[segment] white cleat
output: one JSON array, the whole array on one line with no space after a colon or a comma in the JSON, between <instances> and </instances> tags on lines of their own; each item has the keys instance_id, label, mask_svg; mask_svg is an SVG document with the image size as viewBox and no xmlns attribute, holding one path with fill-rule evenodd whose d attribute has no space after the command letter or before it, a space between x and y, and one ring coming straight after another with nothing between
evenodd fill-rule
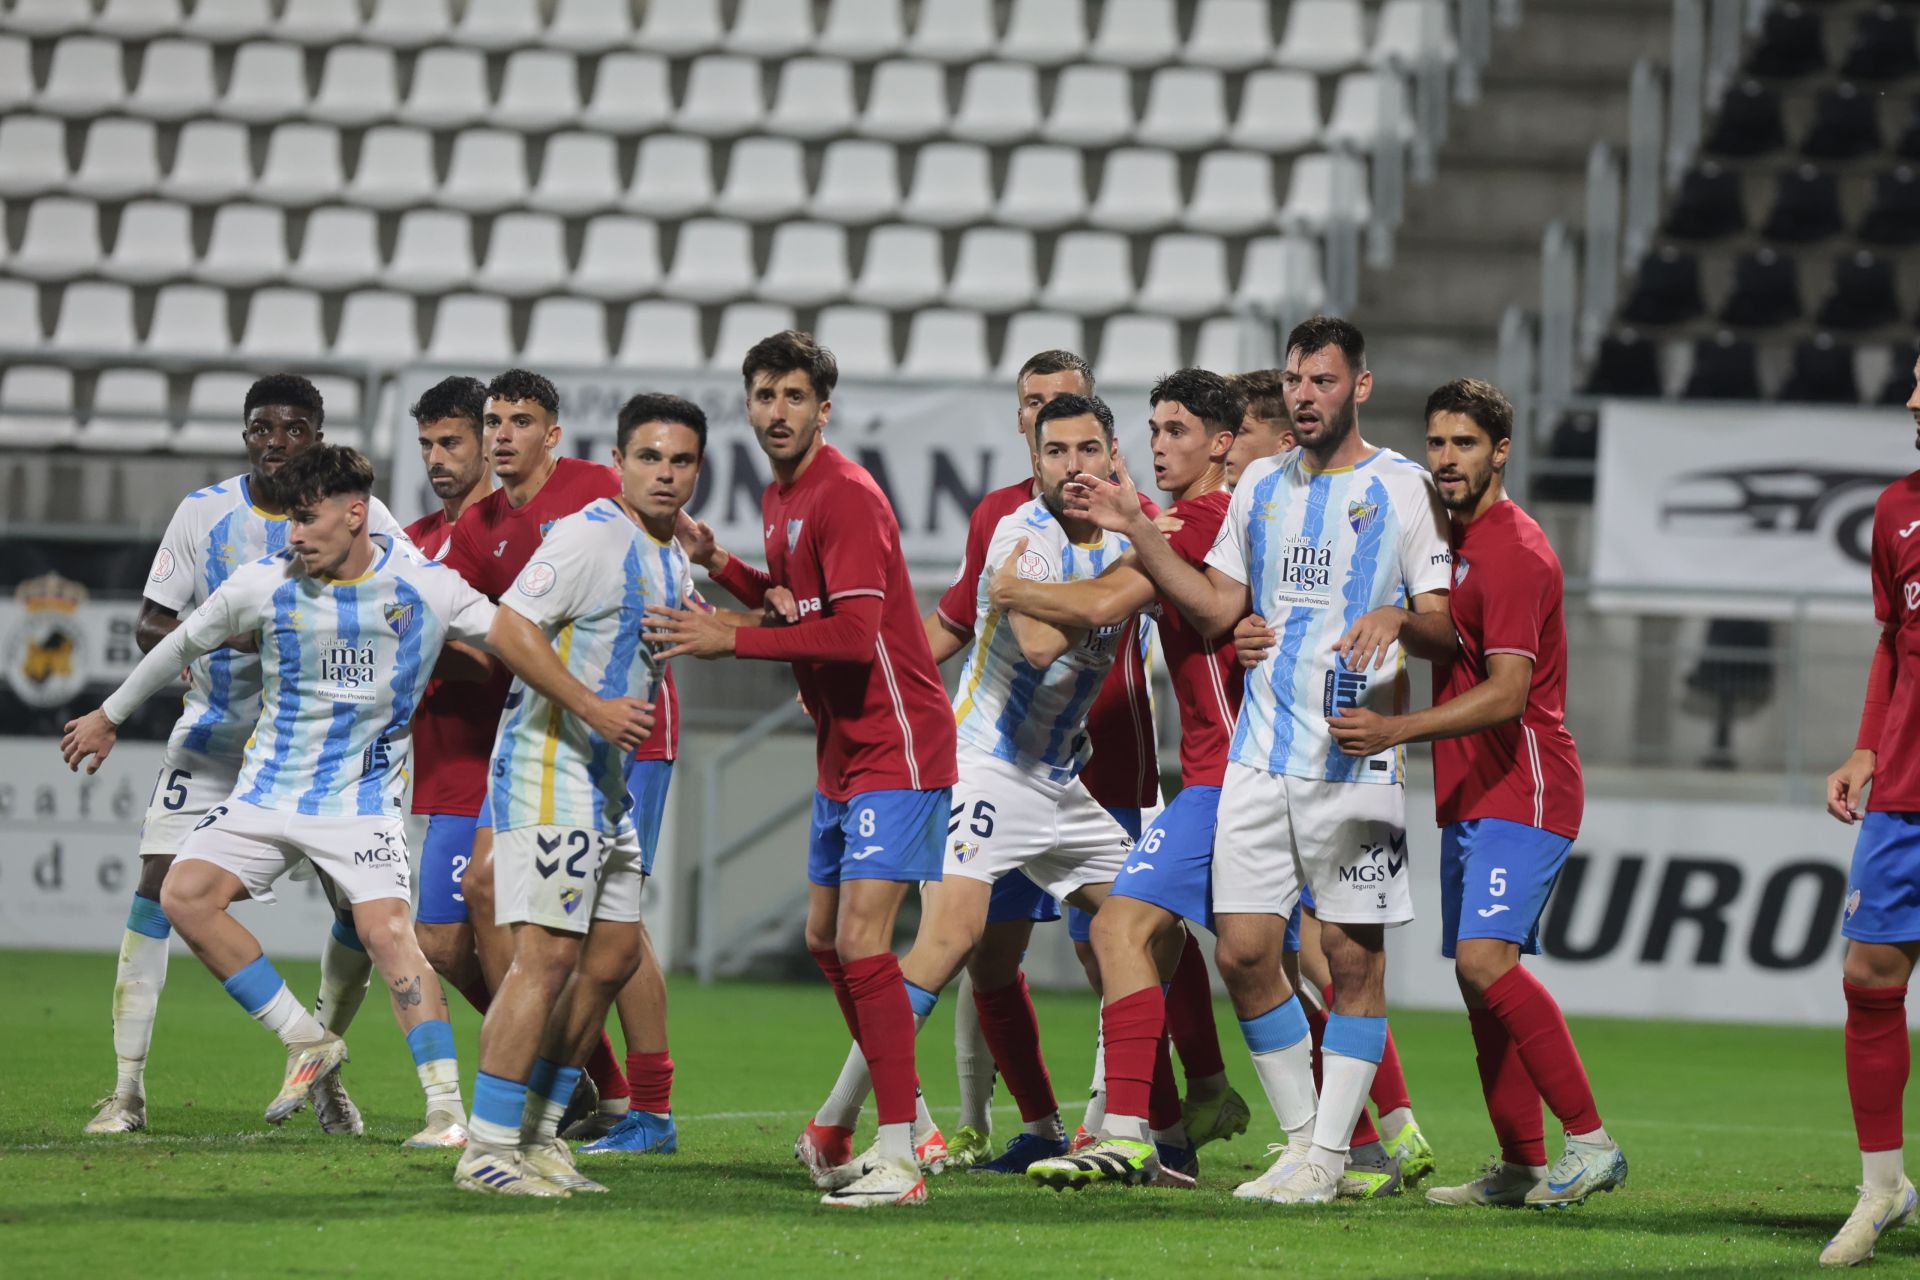
<instances>
[{"instance_id":1,"label":"white cleat","mask_svg":"<svg viewBox=\"0 0 1920 1280\"><path fill-rule=\"evenodd\" d=\"M83 1131L88 1134L116 1134L143 1131L147 1126L144 1096L136 1094L114 1094L100 1100L98 1111L85 1126Z\"/></svg>"},{"instance_id":2,"label":"white cleat","mask_svg":"<svg viewBox=\"0 0 1920 1280\"><path fill-rule=\"evenodd\" d=\"M1866 1262L1874 1256L1875 1246L1883 1232L1908 1224L1920 1207L1920 1197L1911 1181L1903 1177L1898 1188L1886 1191L1876 1191L1862 1188L1859 1200L1849 1217L1819 1255L1819 1263L1824 1266L1851 1266Z\"/></svg>"},{"instance_id":3,"label":"white cleat","mask_svg":"<svg viewBox=\"0 0 1920 1280\"><path fill-rule=\"evenodd\" d=\"M815 1186L830 1192L838 1191L864 1178L885 1163L876 1142L868 1148L845 1163L814 1176Z\"/></svg>"},{"instance_id":4,"label":"white cleat","mask_svg":"<svg viewBox=\"0 0 1920 1280\"><path fill-rule=\"evenodd\" d=\"M358 1136L364 1134L365 1126L360 1112L347 1093L339 1072L335 1071L316 1080L307 1093L323 1133Z\"/></svg>"},{"instance_id":5,"label":"white cleat","mask_svg":"<svg viewBox=\"0 0 1920 1280\"><path fill-rule=\"evenodd\" d=\"M1272 1189L1295 1163L1304 1156L1291 1154L1291 1148L1284 1144L1269 1144L1267 1154L1275 1159L1265 1172L1235 1188L1232 1197L1240 1199L1265 1200Z\"/></svg>"},{"instance_id":6,"label":"white cleat","mask_svg":"<svg viewBox=\"0 0 1920 1280\"><path fill-rule=\"evenodd\" d=\"M917 1161L881 1160L863 1176L822 1196L821 1204L826 1206L861 1208L923 1204L927 1199L925 1177Z\"/></svg>"},{"instance_id":7,"label":"white cleat","mask_svg":"<svg viewBox=\"0 0 1920 1280\"><path fill-rule=\"evenodd\" d=\"M522 1164L532 1173L569 1193L606 1193L607 1187L578 1173L571 1151L562 1139L554 1137L522 1151Z\"/></svg>"},{"instance_id":8,"label":"white cleat","mask_svg":"<svg viewBox=\"0 0 1920 1280\"><path fill-rule=\"evenodd\" d=\"M1528 1194L1538 1182L1530 1168L1496 1159L1490 1162L1477 1178L1467 1183L1454 1186L1429 1188L1425 1195L1427 1203L1448 1206L1489 1207L1523 1207Z\"/></svg>"},{"instance_id":9,"label":"white cleat","mask_svg":"<svg viewBox=\"0 0 1920 1280\"><path fill-rule=\"evenodd\" d=\"M403 1144L403 1148L418 1149L462 1149L466 1147L468 1139L464 1116L458 1113L443 1111L433 1111L428 1114L426 1127L411 1137Z\"/></svg>"},{"instance_id":10,"label":"white cleat","mask_svg":"<svg viewBox=\"0 0 1920 1280\"><path fill-rule=\"evenodd\" d=\"M264 1113L269 1124L279 1125L296 1112L306 1103L310 1089L325 1077L338 1071L341 1065L348 1060L347 1046L338 1036L328 1033L321 1040L289 1048L286 1072L280 1091Z\"/></svg>"},{"instance_id":11,"label":"white cleat","mask_svg":"<svg viewBox=\"0 0 1920 1280\"><path fill-rule=\"evenodd\" d=\"M550 1182L526 1166L521 1152L516 1148L491 1148L478 1144L469 1144L456 1167L454 1185L457 1189L501 1195L552 1198L567 1198L568 1190Z\"/></svg>"},{"instance_id":12,"label":"white cleat","mask_svg":"<svg viewBox=\"0 0 1920 1280\"><path fill-rule=\"evenodd\" d=\"M1283 1155L1267 1176L1236 1189L1235 1198L1259 1200L1282 1205L1332 1203L1338 1195L1340 1178L1309 1158L1303 1157L1290 1161Z\"/></svg>"}]
</instances>

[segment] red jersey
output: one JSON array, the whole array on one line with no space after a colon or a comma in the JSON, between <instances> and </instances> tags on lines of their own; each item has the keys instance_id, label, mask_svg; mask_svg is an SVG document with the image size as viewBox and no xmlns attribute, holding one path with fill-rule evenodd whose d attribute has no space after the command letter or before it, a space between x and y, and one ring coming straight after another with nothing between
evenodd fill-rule
<instances>
[{"instance_id":1,"label":"red jersey","mask_svg":"<svg viewBox=\"0 0 1920 1280\"><path fill-rule=\"evenodd\" d=\"M1882 635L1874 657L1857 746L1876 751L1877 758L1867 806L1871 812L1920 813L1920 707L1920 676L1915 665L1920 659L1920 530L1920 472L1891 484L1876 501L1870 554L1873 600Z\"/></svg>"},{"instance_id":2,"label":"red jersey","mask_svg":"<svg viewBox=\"0 0 1920 1280\"><path fill-rule=\"evenodd\" d=\"M831 446L824 446L792 484L771 484L763 494L763 518L769 574L763 575L733 559L717 580L754 605L768 584L785 586L794 594L803 622L792 628L741 628L734 637L739 657L786 660L785 653L808 642L807 628L846 612L853 601L879 600L878 632L872 661L791 659L796 679L816 726L819 792L833 801L881 790L938 790L956 782L956 740L951 707L925 636L900 543L897 519L884 493L867 472Z\"/></svg>"},{"instance_id":3,"label":"red jersey","mask_svg":"<svg viewBox=\"0 0 1920 1280\"><path fill-rule=\"evenodd\" d=\"M1159 597L1159 630L1165 649L1180 719L1181 733L1179 750L1183 786L1222 786L1244 684L1230 633L1211 647L1170 598ZM1169 512L1183 520L1183 527L1169 536L1169 544L1183 559L1204 573L1206 558L1225 519L1232 495L1222 488L1174 505Z\"/></svg>"},{"instance_id":4,"label":"red jersey","mask_svg":"<svg viewBox=\"0 0 1920 1280\"><path fill-rule=\"evenodd\" d=\"M406 537L428 558L443 561L450 546L454 524L450 522L443 508L426 515L406 526L403 531Z\"/></svg>"},{"instance_id":5,"label":"red jersey","mask_svg":"<svg viewBox=\"0 0 1920 1280\"><path fill-rule=\"evenodd\" d=\"M1087 731L1094 752L1079 777L1097 802L1111 808L1147 808L1159 803L1159 779L1142 621L1137 617L1130 621L1117 646L1114 662L1088 714ZM989 492L970 516L962 565L954 581L936 606L940 618L961 634L972 636L977 619L977 588L994 530L1002 519L1036 496L1031 479ZM1160 510L1142 495L1142 507L1154 516Z\"/></svg>"},{"instance_id":6,"label":"red jersey","mask_svg":"<svg viewBox=\"0 0 1920 1280\"><path fill-rule=\"evenodd\" d=\"M1434 741L1436 816L1441 825L1483 818L1508 820L1574 838L1578 834L1584 799L1578 751L1564 720L1567 674L1563 571L1542 528L1512 501L1505 499L1468 525L1453 527L1453 582L1449 606L1461 646L1453 661L1434 666L1434 703L1455 698L1486 679L1488 657L1512 653L1532 659L1531 683L1522 719L1468 735Z\"/></svg>"}]
</instances>

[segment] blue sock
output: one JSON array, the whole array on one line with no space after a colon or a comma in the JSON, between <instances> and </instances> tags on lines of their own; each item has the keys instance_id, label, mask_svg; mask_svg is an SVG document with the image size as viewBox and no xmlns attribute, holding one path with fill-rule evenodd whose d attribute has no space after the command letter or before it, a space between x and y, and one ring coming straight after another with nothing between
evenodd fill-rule
<instances>
[{"instance_id":1,"label":"blue sock","mask_svg":"<svg viewBox=\"0 0 1920 1280\"><path fill-rule=\"evenodd\" d=\"M542 1058L536 1061L533 1075L529 1083L529 1091L535 1093L546 1101L563 1107L570 1102L583 1072L581 1067L559 1065Z\"/></svg>"},{"instance_id":2,"label":"blue sock","mask_svg":"<svg viewBox=\"0 0 1920 1280\"><path fill-rule=\"evenodd\" d=\"M1294 994L1282 1004L1254 1018L1240 1020L1240 1026L1249 1051L1258 1055L1288 1048L1309 1036L1310 1029L1298 996Z\"/></svg>"},{"instance_id":3,"label":"blue sock","mask_svg":"<svg viewBox=\"0 0 1920 1280\"><path fill-rule=\"evenodd\" d=\"M1387 1019L1383 1017L1367 1017L1329 1013L1327 1026L1322 1041L1323 1054L1334 1054L1378 1064L1383 1056L1387 1031Z\"/></svg>"},{"instance_id":4,"label":"blue sock","mask_svg":"<svg viewBox=\"0 0 1920 1280\"><path fill-rule=\"evenodd\" d=\"M456 1052L450 1023L444 1020L431 1020L417 1025L407 1033L406 1040L417 1067L430 1062L455 1058Z\"/></svg>"},{"instance_id":5,"label":"blue sock","mask_svg":"<svg viewBox=\"0 0 1920 1280\"><path fill-rule=\"evenodd\" d=\"M365 948L354 928L349 924L336 916L332 924L331 935L334 940L356 951L364 953Z\"/></svg>"},{"instance_id":6,"label":"blue sock","mask_svg":"<svg viewBox=\"0 0 1920 1280\"><path fill-rule=\"evenodd\" d=\"M164 940L171 936L171 926L159 902L136 894L133 898L126 927L130 931L153 939Z\"/></svg>"},{"instance_id":7,"label":"blue sock","mask_svg":"<svg viewBox=\"0 0 1920 1280\"><path fill-rule=\"evenodd\" d=\"M518 1145L528 1085L480 1072L477 1077L470 1129L470 1135L485 1145L510 1147Z\"/></svg>"},{"instance_id":8,"label":"blue sock","mask_svg":"<svg viewBox=\"0 0 1920 1280\"><path fill-rule=\"evenodd\" d=\"M223 982L223 988L245 1011L251 1015L266 1007L284 986L284 980L264 954Z\"/></svg>"},{"instance_id":9,"label":"blue sock","mask_svg":"<svg viewBox=\"0 0 1920 1280\"><path fill-rule=\"evenodd\" d=\"M937 992L930 992L910 982L905 983L914 1016L921 1018L929 1017L937 1004L939 996Z\"/></svg>"}]
</instances>

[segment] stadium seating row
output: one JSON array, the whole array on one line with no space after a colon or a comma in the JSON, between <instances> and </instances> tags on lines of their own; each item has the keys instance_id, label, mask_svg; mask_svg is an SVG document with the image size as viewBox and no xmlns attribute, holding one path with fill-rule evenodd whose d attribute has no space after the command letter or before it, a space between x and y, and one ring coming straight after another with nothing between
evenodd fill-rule
<instances>
[{"instance_id":1,"label":"stadium seating row","mask_svg":"<svg viewBox=\"0 0 1920 1280\"><path fill-rule=\"evenodd\" d=\"M1857 211L1850 216L1844 209L1842 176L1808 162L1782 169L1773 175L1766 216L1757 224L1750 219L1747 196L1750 186L1738 171L1707 160L1686 174L1668 208L1664 229L1667 236L1692 241L1713 241L1757 232L1765 239L1786 244L1811 244L1847 233L1869 245L1902 246L1920 243L1920 170L1910 164L1897 165L1850 184L1865 197L1852 201Z\"/></svg>"},{"instance_id":2,"label":"stadium seating row","mask_svg":"<svg viewBox=\"0 0 1920 1280\"><path fill-rule=\"evenodd\" d=\"M0 444L36 447L75 445L107 452L167 448L185 452L236 453L239 433L234 413L257 374L210 371L193 375L183 417L174 417L168 375L150 368L110 368L99 371L84 403L75 395L75 371L66 367L15 364L0 375ZM327 437L331 443L359 446L365 438L359 384L352 379L326 375L313 376L328 408Z\"/></svg>"},{"instance_id":3,"label":"stadium seating row","mask_svg":"<svg viewBox=\"0 0 1920 1280\"><path fill-rule=\"evenodd\" d=\"M1788 81L1835 71L1842 76L1859 81L1886 81L1920 75L1920 47L1916 43L1915 17L1887 3L1853 13L1844 35L1830 30L1824 4L1783 3L1769 6L1759 35L1745 62L1747 72L1762 79ZM1830 35L1839 37L1844 51L1838 58L1833 56Z\"/></svg>"},{"instance_id":4,"label":"stadium seating row","mask_svg":"<svg viewBox=\"0 0 1920 1280\"><path fill-rule=\"evenodd\" d=\"M1915 350L1910 341L1891 347L1853 346L1822 332L1787 349L1774 349L1727 330L1703 335L1690 344L1664 343L1626 327L1605 338L1587 381L1586 391L1595 396L1646 397L1673 395L1688 399L1781 400L1807 403L1903 403L1912 392Z\"/></svg>"},{"instance_id":5,"label":"stadium seating row","mask_svg":"<svg viewBox=\"0 0 1920 1280\"><path fill-rule=\"evenodd\" d=\"M1873 158L1883 152L1920 160L1920 95L1891 95L1882 88L1839 81L1817 91L1802 127L1790 131L1783 94L1758 80L1748 79L1737 83L1723 98L1716 121L1704 140L1704 154L1728 161L1752 161L1789 153L1825 162L1839 162Z\"/></svg>"},{"instance_id":6,"label":"stadium seating row","mask_svg":"<svg viewBox=\"0 0 1920 1280\"><path fill-rule=\"evenodd\" d=\"M1902 324L1911 310L1902 303L1895 260L1862 248L1843 252L1833 259L1823 298L1810 316L1804 303L1802 272L1815 273L1822 264L1807 261L1807 257L1763 247L1739 254L1719 288L1704 287L1701 256L1665 244L1642 260L1618 318L1635 326L1670 327L1714 317L1719 323L1743 329L1770 329L1812 321L1821 328L1853 332Z\"/></svg>"}]
</instances>

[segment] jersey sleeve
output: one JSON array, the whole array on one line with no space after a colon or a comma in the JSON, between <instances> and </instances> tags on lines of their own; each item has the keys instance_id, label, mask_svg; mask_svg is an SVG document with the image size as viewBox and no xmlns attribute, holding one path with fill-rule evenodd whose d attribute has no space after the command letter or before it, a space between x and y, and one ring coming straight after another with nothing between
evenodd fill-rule
<instances>
[{"instance_id":1,"label":"jersey sleeve","mask_svg":"<svg viewBox=\"0 0 1920 1280\"><path fill-rule=\"evenodd\" d=\"M977 620L977 583L983 568L992 530L982 508L976 508L969 521L961 565L953 581L936 605L939 616L954 629L965 634L971 634Z\"/></svg>"},{"instance_id":2,"label":"jersey sleeve","mask_svg":"<svg viewBox=\"0 0 1920 1280\"><path fill-rule=\"evenodd\" d=\"M1241 482L1236 488L1230 501L1227 513L1205 558L1205 565L1217 569L1236 582L1247 584L1251 581L1246 547L1247 533L1255 476L1243 474Z\"/></svg>"},{"instance_id":3,"label":"jersey sleeve","mask_svg":"<svg viewBox=\"0 0 1920 1280\"><path fill-rule=\"evenodd\" d=\"M1401 578L1409 598L1428 592L1451 590L1452 556L1447 531L1447 517L1430 477L1421 472L1417 489L1407 489L1402 514L1403 525L1399 542Z\"/></svg>"},{"instance_id":4,"label":"jersey sleeve","mask_svg":"<svg viewBox=\"0 0 1920 1280\"><path fill-rule=\"evenodd\" d=\"M1557 577L1547 565L1531 554L1513 557L1510 563L1500 565L1498 574L1483 592L1481 649L1484 655L1515 654L1536 662L1541 649L1543 627L1554 597L1561 589Z\"/></svg>"},{"instance_id":5,"label":"jersey sleeve","mask_svg":"<svg viewBox=\"0 0 1920 1280\"><path fill-rule=\"evenodd\" d=\"M1891 540L1886 514L1887 504L1884 497L1876 506L1871 537L1870 560L1870 576L1875 617L1883 628L1895 625L1897 618L1895 601L1899 598L1891 556Z\"/></svg>"},{"instance_id":6,"label":"jersey sleeve","mask_svg":"<svg viewBox=\"0 0 1920 1280\"><path fill-rule=\"evenodd\" d=\"M888 562L898 533L892 524L891 512L883 502L875 502L867 494L847 485L842 501L829 508L833 515L826 528L816 531L815 540L826 602L854 596L885 597Z\"/></svg>"},{"instance_id":7,"label":"jersey sleeve","mask_svg":"<svg viewBox=\"0 0 1920 1280\"><path fill-rule=\"evenodd\" d=\"M178 613L192 601L199 560L195 523L189 513L192 503L190 498L176 508L155 554L143 592L146 599Z\"/></svg>"},{"instance_id":8,"label":"jersey sleeve","mask_svg":"<svg viewBox=\"0 0 1920 1280\"><path fill-rule=\"evenodd\" d=\"M600 527L582 519L568 517L554 526L530 561L500 598L500 602L542 628L557 626L582 614L594 596L592 578L592 532Z\"/></svg>"},{"instance_id":9,"label":"jersey sleeve","mask_svg":"<svg viewBox=\"0 0 1920 1280\"><path fill-rule=\"evenodd\" d=\"M498 607L484 595L473 588L455 574L447 573L438 575L444 584L443 590L447 597L445 614L448 639L478 645L485 641Z\"/></svg>"},{"instance_id":10,"label":"jersey sleeve","mask_svg":"<svg viewBox=\"0 0 1920 1280\"><path fill-rule=\"evenodd\" d=\"M455 523L447 551L441 562L471 586L485 594L491 595L488 572L489 566L500 563L487 554L488 548L484 541L488 533L481 528L481 523L470 510L464 518Z\"/></svg>"},{"instance_id":11,"label":"jersey sleeve","mask_svg":"<svg viewBox=\"0 0 1920 1280\"><path fill-rule=\"evenodd\" d=\"M384 503L378 497L370 497L368 508L368 528L370 533L385 533L393 536L397 539L412 544L412 539Z\"/></svg>"}]
</instances>

